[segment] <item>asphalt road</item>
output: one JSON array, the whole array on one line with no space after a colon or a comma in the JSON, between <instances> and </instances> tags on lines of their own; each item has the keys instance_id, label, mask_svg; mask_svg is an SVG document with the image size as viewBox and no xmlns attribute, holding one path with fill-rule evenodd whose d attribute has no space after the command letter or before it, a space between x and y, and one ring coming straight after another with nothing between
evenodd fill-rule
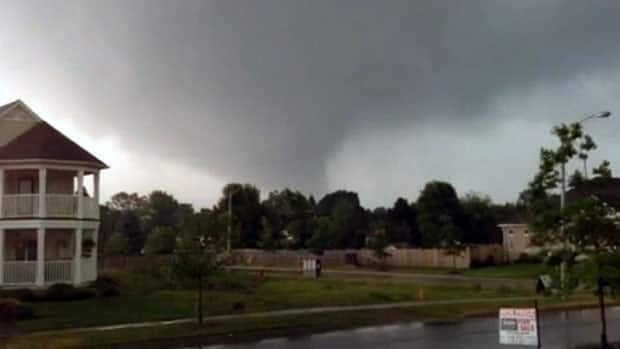
<instances>
[{"instance_id":1,"label":"asphalt road","mask_svg":"<svg viewBox=\"0 0 620 349\"><path fill-rule=\"evenodd\" d=\"M420 323L413 323L363 328L344 331L337 331L297 338L275 338L247 344L204 346L200 349L277 349L281 348L294 349L316 349L320 348L355 349L377 348L406 349L470 348L524 348L517 346L503 346L498 344L498 318L477 318L454 324L431 325ZM543 314L541 324L542 348L574 348L576 345L599 342L600 326L597 310L577 311ZM610 341L620 340L620 308L608 309L608 329Z\"/></svg>"}]
</instances>

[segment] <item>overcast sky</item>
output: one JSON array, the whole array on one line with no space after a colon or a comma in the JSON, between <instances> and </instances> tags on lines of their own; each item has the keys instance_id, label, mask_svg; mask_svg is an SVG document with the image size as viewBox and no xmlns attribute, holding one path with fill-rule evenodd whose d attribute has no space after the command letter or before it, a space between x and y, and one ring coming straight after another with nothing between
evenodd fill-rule
<instances>
[{"instance_id":1,"label":"overcast sky","mask_svg":"<svg viewBox=\"0 0 620 349\"><path fill-rule=\"evenodd\" d=\"M400 195L415 200L424 183L435 178L452 182L460 194L473 190L490 195L496 202L513 201L535 172L539 147L552 141L549 131L554 122L572 121L601 110L617 112L616 118L589 121L587 129L601 146L593 160L611 159L615 171L620 170L620 1L498 0L483 1L239 0L183 1L0 1L4 15L0 25L0 104L20 98L43 117L110 165L103 177L104 197L121 190L147 192L158 187L198 206L210 206L219 197L223 184L232 181L255 183L264 193L287 186L318 197L328 191L339 189L357 190L366 206L389 205Z\"/></svg>"}]
</instances>

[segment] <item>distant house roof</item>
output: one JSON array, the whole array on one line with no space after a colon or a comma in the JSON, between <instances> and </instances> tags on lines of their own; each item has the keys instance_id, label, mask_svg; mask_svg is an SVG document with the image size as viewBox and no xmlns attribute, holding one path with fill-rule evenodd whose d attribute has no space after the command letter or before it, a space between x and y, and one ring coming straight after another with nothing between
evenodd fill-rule
<instances>
[{"instance_id":1,"label":"distant house roof","mask_svg":"<svg viewBox=\"0 0 620 349\"><path fill-rule=\"evenodd\" d=\"M47 123L41 120L24 104L20 101L16 101L0 107L0 122L5 130L4 134L0 131L0 140L4 140L4 143L0 143L0 160L35 160L39 159L46 160L73 161L89 163L100 168L107 168L107 165Z\"/></svg>"},{"instance_id":2,"label":"distant house roof","mask_svg":"<svg viewBox=\"0 0 620 349\"><path fill-rule=\"evenodd\" d=\"M568 202L581 198L593 195L597 196L599 199L617 208L620 208L620 178L595 178L584 182L567 192L566 198Z\"/></svg>"}]
</instances>

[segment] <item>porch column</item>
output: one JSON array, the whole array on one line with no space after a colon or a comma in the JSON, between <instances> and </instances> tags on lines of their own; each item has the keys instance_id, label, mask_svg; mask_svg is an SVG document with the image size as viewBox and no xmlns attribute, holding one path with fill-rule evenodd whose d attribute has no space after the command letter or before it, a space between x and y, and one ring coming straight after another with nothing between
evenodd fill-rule
<instances>
[{"instance_id":1,"label":"porch column","mask_svg":"<svg viewBox=\"0 0 620 349\"><path fill-rule=\"evenodd\" d=\"M79 228L75 230L75 244L73 264L74 264L73 273L74 271L73 278L74 284L77 285L81 283L81 267L82 245L82 241L83 229Z\"/></svg>"},{"instance_id":2,"label":"porch column","mask_svg":"<svg viewBox=\"0 0 620 349\"><path fill-rule=\"evenodd\" d=\"M3 205L4 187L4 169L0 169L0 219L3 218ZM0 281L0 285L2 283L1 279ZM0 275L2 275L1 272Z\"/></svg>"},{"instance_id":3,"label":"porch column","mask_svg":"<svg viewBox=\"0 0 620 349\"><path fill-rule=\"evenodd\" d=\"M97 208L96 214L96 218L99 218L100 211L99 208L100 185L100 178L99 171L95 171L97 172L94 172L93 181L93 190L94 188L93 198L96 204Z\"/></svg>"},{"instance_id":4,"label":"porch column","mask_svg":"<svg viewBox=\"0 0 620 349\"><path fill-rule=\"evenodd\" d=\"M95 275L91 275L92 278L95 279L97 278L98 266L98 249L99 245L98 234L98 228L93 230L93 234L92 238L95 243L94 249L93 247L91 254L92 262L94 266L94 271Z\"/></svg>"},{"instance_id":5,"label":"porch column","mask_svg":"<svg viewBox=\"0 0 620 349\"><path fill-rule=\"evenodd\" d=\"M46 205L47 201L46 198L47 190L46 192L47 182L47 168L40 168L38 177L39 181L39 217L43 218L47 216L47 212Z\"/></svg>"},{"instance_id":6,"label":"porch column","mask_svg":"<svg viewBox=\"0 0 620 349\"><path fill-rule=\"evenodd\" d=\"M84 172L83 170L79 170L77 176L77 186L78 184L77 193L78 198L77 201L78 206L77 209L77 218L81 220L84 216L83 199Z\"/></svg>"},{"instance_id":7,"label":"porch column","mask_svg":"<svg viewBox=\"0 0 620 349\"><path fill-rule=\"evenodd\" d=\"M45 280L45 229L39 228L37 231L37 254L36 275L35 284L38 286L44 286Z\"/></svg>"},{"instance_id":8,"label":"porch column","mask_svg":"<svg viewBox=\"0 0 620 349\"><path fill-rule=\"evenodd\" d=\"M4 229L0 229L0 286L3 285L4 281Z\"/></svg>"}]
</instances>

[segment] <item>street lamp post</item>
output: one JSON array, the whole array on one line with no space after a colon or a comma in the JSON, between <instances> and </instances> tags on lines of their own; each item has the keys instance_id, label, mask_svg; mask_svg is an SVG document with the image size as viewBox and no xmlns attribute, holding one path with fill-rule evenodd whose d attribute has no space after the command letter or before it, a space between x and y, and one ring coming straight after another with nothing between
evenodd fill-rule
<instances>
[{"instance_id":1,"label":"street lamp post","mask_svg":"<svg viewBox=\"0 0 620 349\"><path fill-rule=\"evenodd\" d=\"M566 184L566 163L563 162L561 165L561 187L560 208L563 212L565 208ZM583 125L586 121L597 118L607 118L611 116L611 112L607 111L603 111L598 113L590 115L584 118L576 123ZM560 268L560 277L562 286L563 288L565 277L566 261L562 261ZM587 179L587 158L584 158L584 175ZM566 249L567 244L565 240L564 245ZM560 228L563 229L563 227Z\"/></svg>"},{"instance_id":2,"label":"street lamp post","mask_svg":"<svg viewBox=\"0 0 620 349\"><path fill-rule=\"evenodd\" d=\"M598 118L607 118L611 116L611 112L607 111L603 111L596 114L591 115L579 121L578 123L581 124L591 119ZM582 158L583 161L584 177L586 179L588 178L587 161L587 156Z\"/></svg>"}]
</instances>

